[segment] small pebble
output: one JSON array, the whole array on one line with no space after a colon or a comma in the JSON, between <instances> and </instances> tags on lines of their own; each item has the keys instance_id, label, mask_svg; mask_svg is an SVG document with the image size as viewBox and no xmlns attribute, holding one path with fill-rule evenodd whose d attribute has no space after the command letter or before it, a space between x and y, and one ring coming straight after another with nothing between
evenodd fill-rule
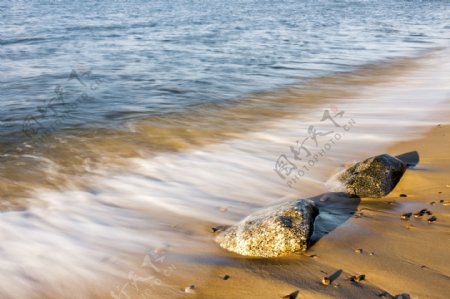
<instances>
[{"instance_id":1,"label":"small pebble","mask_svg":"<svg viewBox=\"0 0 450 299\"><path fill-rule=\"evenodd\" d=\"M195 285L190 285L186 287L184 291L187 293L195 293Z\"/></svg>"},{"instance_id":2,"label":"small pebble","mask_svg":"<svg viewBox=\"0 0 450 299\"><path fill-rule=\"evenodd\" d=\"M296 299L299 293L299 291L297 290L292 293L283 297L285 299Z\"/></svg>"},{"instance_id":3,"label":"small pebble","mask_svg":"<svg viewBox=\"0 0 450 299\"><path fill-rule=\"evenodd\" d=\"M433 205L437 203L433 201L434 202L430 202L430 205Z\"/></svg>"},{"instance_id":4,"label":"small pebble","mask_svg":"<svg viewBox=\"0 0 450 299\"><path fill-rule=\"evenodd\" d=\"M427 215L432 215L432 212L428 210L426 212Z\"/></svg>"},{"instance_id":5,"label":"small pebble","mask_svg":"<svg viewBox=\"0 0 450 299\"><path fill-rule=\"evenodd\" d=\"M220 207L219 210L221 212L226 212L229 210L225 207Z\"/></svg>"},{"instance_id":6,"label":"small pebble","mask_svg":"<svg viewBox=\"0 0 450 299\"><path fill-rule=\"evenodd\" d=\"M370 252L369 255L374 256L376 254L374 252Z\"/></svg>"},{"instance_id":7,"label":"small pebble","mask_svg":"<svg viewBox=\"0 0 450 299\"><path fill-rule=\"evenodd\" d=\"M407 194L400 194L400 197L407 197Z\"/></svg>"},{"instance_id":8,"label":"small pebble","mask_svg":"<svg viewBox=\"0 0 450 299\"><path fill-rule=\"evenodd\" d=\"M223 280L227 280L231 277L230 276L226 274L225 276L224 274Z\"/></svg>"},{"instance_id":9,"label":"small pebble","mask_svg":"<svg viewBox=\"0 0 450 299\"><path fill-rule=\"evenodd\" d=\"M330 279L327 277L323 277L322 280L322 284L325 285L330 285L331 283Z\"/></svg>"},{"instance_id":10,"label":"small pebble","mask_svg":"<svg viewBox=\"0 0 450 299\"><path fill-rule=\"evenodd\" d=\"M423 216L423 213L419 212L415 213L414 216L415 218L419 218Z\"/></svg>"},{"instance_id":11,"label":"small pebble","mask_svg":"<svg viewBox=\"0 0 450 299\"><path fill-rule=\"evenodd\" d=\"M428 223L431 223L437 220L438 219L434 216L430 216L432 217L428 218L427 222L428 220Z\"/></svg>"},{"instance_id":12,"label":"small pebble","mask_svg":"<svg viewBox=\"0 0 450 299\"><path fill-rule=\"evenodd\" d=\"M211 229L213 233L220 231L224 229L224 226L214 226L216 227L212 227Z\"/></svg>"},{"instance_id":13,"label":"small pebble","mask_svg":"<svg viewBox=\"0 0 450 299\"><path fill-rule=\"evenodd\" d=\"M360 282L364 280L365 280L365 275L363 274L360 275L355 277L354 280L356 282Z\"/></svg>"},{"instance_id":14,"label":"small pebble","mask_svg":"<svg viewBox=\"0 0 450 299\"><path fill-rule=\"evenodd\" d=\"M362 253L363 251L363 249L355 249L354 252L357 253Z\"/></svg>"},{"instance_id":15,"label":"small pebble","mask_svg":"<svg viewBox=\"0 0 450 299\"><path fill-rule=\"evenodd\" d=\"M410 212L408 213L403 214L399 217L403 220L409 220L412 215L412 213Z\"/></svg>"}]
</instances>

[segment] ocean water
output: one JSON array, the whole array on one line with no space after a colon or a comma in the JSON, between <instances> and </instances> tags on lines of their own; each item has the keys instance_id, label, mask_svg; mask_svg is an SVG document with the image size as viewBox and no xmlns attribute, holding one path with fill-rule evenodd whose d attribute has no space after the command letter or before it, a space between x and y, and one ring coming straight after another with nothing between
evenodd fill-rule
<instances>
[{"instance_id":1,"label":"ocean water","mask_svg":"<svg viewBox=\"0 0 450 299\"><path fill-rule=\"evenodd\" d=\"M281 200L312 196L326 191L325 181L344 164L376 153L397 140L413 138L438 121L444 122L437 110L448 103L450 92L449 1L131 1L127 2L59 1L0 1L0 207L1 251L0 298L30 298L48 292L57 298L68 297L71 289L85 295L89 285L104 282L105 294L116 289L105 287L115 279L123 282L133 258L144 256L149 249L165 248L178 263L188 263L198 255L215 255L219 252L207 231L209 225L233 223L259 207ZM318 159L297 159L304 141L312 156ZM168 277L165 282L178 294Z\"/></svg>"}]
</instances>

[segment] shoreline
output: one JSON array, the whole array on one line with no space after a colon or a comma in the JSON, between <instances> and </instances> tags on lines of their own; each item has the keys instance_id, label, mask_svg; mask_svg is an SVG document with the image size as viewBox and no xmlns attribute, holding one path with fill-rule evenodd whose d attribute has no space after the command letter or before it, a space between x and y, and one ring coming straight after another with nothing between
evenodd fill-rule
<instances>
[{"instance_id":1,"label":"shoreline","mask_svg":"<svg viewBox=\"0 0 450 299\"><path fill-rule=\"evenodd\" d=\"M72 288L76 298L109 298L127 285L129 298L281 298L299 289L298 298L377 298L386 291L393 295L407 293L420 298L442 298L446 291L444 283L449 275L439 262L448 260L444 246L439 245L429 259L425 259L428 245L446 237L442 230L448 227L448 206L432 206L439 220L432 224L418 222L417 227L408 229L404 226L415 221L405 222L398 218L410 208L412 213L425 207L419 198L433 199L426 194L430 180L439 180L443 184L449 169L448 141L443 146L434 131L415 138L437 125L436 119L448 120L449 112L437 116L431 112L446 109L448 97L442 86L449 76L441 78L446 66L437 70L433 68L439 60L423 60L424 68L384 80L383 84L361 84L362 90L356 98L337 96L334 103L351 116L357 116L357 124L321 163L293 188L288 188L272 169L277 155L289 150L289 143L305 134L308 125L318 125L326 104L313 105L299 116L300 121L289 117L274 120L260 131L243 134L219 144L211 144L198 149L159 155L151 159L128 159L130 170L120 169L118 173L101 172L84 178L88 183L85 188L58 189L35 194L33 199L36 204L27 209L2 214L6 233L4 248L12 263L16 260L35 267L41 262L31 254L15 254L29 248L22 245L34 242L59 247L61 239L65 247L56 255L49 256L46 262L52 264L48 285L39 279L31 288L41 290L40 297L57 298ZM266 260L241 257L225 251L215 243L211 227L234 223L255 210L277 201L302 198L327 192L323 182L345 164L385 152L395 155L418 150L422 160L416 168L408 170L394 191L386 198L375 200L362 200L358 205L357 217L352 217L323 235L305 255ZM412 111L406 106L410 100L418 104L427 93L434 100ZM0 289L11 296L27 297L29 289ZM163 260L157 270L144 260L153 255ZM343 211L331 212L340 205L330 202L329 212L322 214L332 219ZM366 274L366 280L358 284L348 281L348 276ZM90 285L85 269L93 269L98 285ZM335 276L331 286L321 285L322 276ZM10 279L23 283L28 278L15 273ZM62 262L78 267L75 271L67 271ZM436 173L436 168L444 171L436 178L422 178ZM428 296L427 291L437 282L433 296ZM397 98L405 108L395 111ZM449 124L440 127L449 136ZM44 256L48 250L32 247ZM183 290L190 285L196 285L188 294ZM138 279L139 287L133 288L133 280ZM358 254L353 250L362 248L364 253ZM422 279L424 273L430 274L430 279ZM408 194L407 198L399 197L400 192ZM410 188L422 185L418 192ZM414 140L404 141L406 135ZM415 121L406 121L410 115ZM21 221L30 226L20 226Z\"/></svg>"}]
</instances>

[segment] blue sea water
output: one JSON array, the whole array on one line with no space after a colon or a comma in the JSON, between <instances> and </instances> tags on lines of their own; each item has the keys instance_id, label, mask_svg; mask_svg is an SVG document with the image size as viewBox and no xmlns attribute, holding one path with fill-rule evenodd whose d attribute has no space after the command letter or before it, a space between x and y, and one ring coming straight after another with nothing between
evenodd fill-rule
<instances>
[{"instance_id":1,"label":"blue sea water","mask_svg":"<svg viewBox=\"0 0 450 299\"><path fill-rule=\"evenodd\" d=\"M450 28L449 21L450 6L448 1L244 1L238 0L186 1L0 1L0 123L3 142L23 136L24 127L30 119L42 125L52 123L52 132L64 128L93 127L113 127L126 120L144 116L161 115L195 108L199 105L235 101L251 93L268 90L339 71L347 71L357 66L382 61L388 58L414 55L419 51L448 45ZM68 109L64 104L78 102L69 111L64 118L55 121L55 117ZM78 101L83 92L89 95L88 101Z\"/></svg>"}]
</instances>

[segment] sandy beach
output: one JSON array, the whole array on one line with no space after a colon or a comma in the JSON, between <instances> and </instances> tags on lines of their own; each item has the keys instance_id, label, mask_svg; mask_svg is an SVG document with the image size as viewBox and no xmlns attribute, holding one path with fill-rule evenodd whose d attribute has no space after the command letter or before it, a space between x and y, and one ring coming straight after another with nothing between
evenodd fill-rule
<instances>
[{"instance_id":1,"label":"sandy beach","mask_svg":"<svg viewBox=\"0 0 450 299\"><path fill-rule=\"evenodd\" d=\"M159 275L162 284L148 288L154 298L278 298L393 298L448 298L450 275L449 269L450 261L449 248L450 240L450 125L443 122L450 114L448 102L444 102L435 114L436 122L428 121L416 128L422 132L422 137L407 140L407 136L402 137L406 141L389 143L384 148L370 149L357 156L361 158L383 153L395 155L417 151L420 158L418 165L408 169L394 190L386 197L377 199L359 198L351 199L328 195L326 202L319 200L327 191L318 189L318 194L315 198L322 216L316 220L316 233L313 246L304 254L272 259L249 258L226 252L214 242L215 235L210 229L218 223L208 221L192 223L189 219L174 219L174 230L181 230L204 245L199 248L186 242L182 250L168 246L154 249L152 254L165 258L160 270L169 269L170 275ZM408 212L414 213L426 208L430 213L417 218L413 216L408 220L403 220L399 217ZM138 298L146 289L137 289L129 295ZM350 277L364 275L365 279L359 282L351 281ZM332 284L326 286L321 283L322 277L329 277ZM430 223L426 220L433 216L438 220ZM142 272L141 277L156 272ZM140 260L136 259L135 266L139 266ZM225 209L221 213L231 212Z\"/></svg>"},{"instance_id":2,"label":"sandy beach","mask_svg":"<svg viewBox=\"0 0 450 299\"><path fill-rule=\"evenodd\" d=\"M219 1L0 1L0 83L0 299L274 299L371 298L450 299L450 35L448 0L422 1L314 1Z\"/></svg>"}]
</instances>

